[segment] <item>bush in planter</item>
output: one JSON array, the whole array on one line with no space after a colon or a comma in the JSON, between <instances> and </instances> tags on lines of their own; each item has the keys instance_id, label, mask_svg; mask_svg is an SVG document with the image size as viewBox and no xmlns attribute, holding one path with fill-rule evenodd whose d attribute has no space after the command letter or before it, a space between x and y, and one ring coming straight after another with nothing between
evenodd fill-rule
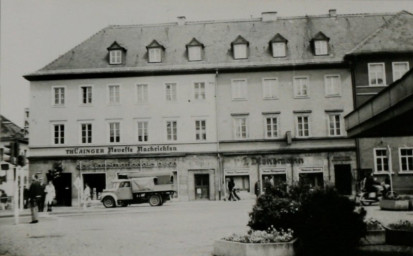
<instances>
[{"instance_id":1,"label":"bush in planter","mask_svg":"<svg viewBox=\"0 0 413 256\"><path fill-rule=\"evenodd\" d=\"M413 222L411 222L406 220L402 221L402 220L397 223L393 223L388 225L386 229L386 243L393 245L403 245L412 246L413 244Z\"/></svg>"},{"instance_id":2,"label":"bush in planter","mask_svg":"<svg viewBox=\"0 0 413 256\"><path fill-rule=\"evenodd\" d=\"M409 231L413 232L413 222L412 222L405 220L400 220L399 222L390 224L389 223L388 227L395 230L400 230Z\"/></svg>"},{"instance_id":3,"label":"bush in planter","mask_svg":"<svg viewBox=\"0 0 413 256\"><path fill-rule=\"evenodd\" d=\"M350 255L354 255L355 248L359 245L359 241L366 233L366 224L364 220L366 212L362 207L360 212L355 212L355 203L349 199L340 195L333 188L328 188L324 190L315 191L308 196L305 200L301 202L300 217L299 216L300 223L296 231L299 242L299 255L313 256Z\"/></svg>"},{"instance_id":4,"label":"bush in planter","mask_svg":"<svg viewBox=\"0 0 413 256\"><path fill-rule=\"evenodd\" d=\"M295 201L285 197L280 197L279 191L275 188L267 188L266 193L257 198L256 204L255 204L251 213L249 214L250 218L248 225L252 230L267 230L272 227L285 230L290 229L295 229L297 224L297 219L299 207L299 203Z\"/></svg>"},{"instance_id":5,"label":"bush in planter","mask_svg":"<svg viewBox=\"0 0 413 256\"><path fill-rule=\"evenodd\" d=\"M371 231L384 230L383 224L379 221L373 218L370 218L365 221L366 225L366 227L367 231Z\"/></svg>"}]
</instances>

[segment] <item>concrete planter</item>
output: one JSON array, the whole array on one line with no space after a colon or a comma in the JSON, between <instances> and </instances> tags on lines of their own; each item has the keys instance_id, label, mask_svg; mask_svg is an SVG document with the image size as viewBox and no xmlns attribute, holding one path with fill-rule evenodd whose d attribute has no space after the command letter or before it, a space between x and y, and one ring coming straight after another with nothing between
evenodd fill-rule
<instances>
[{"instance_id":1,"label":"concrete planter","mask_svg":"<svg viewBox=\"0 0 413 256\"><path fill-rule=\"evenodd\" d=\"M401 245L412 246L413 244L413 231L402 230L398 230L387 228L386 229L386 243L392 245Z\"/></svg>"},{"instance_id":2,"label":"concrete planter","mask_svg":"<svg viewBox=\"0 0 413 256\"><path fill-rule=\"evenodd\" d=\"M213 255L218 256L295 256L294 244L296 240L293 240L289 242L273 243L244 243L222 240L217 240L214 244L214 248Z\"/></svg>"},{"instance_id":3,"label":"concrete planter","mask_svg":"<svg viewBox=\"0 0 413 256\"><path fill-rule=\"evenodd\" d=\"M396 210L405 211L409 210L409 200L396 200L384 199L380 201L380 208L383 210Z\"/></svg>"},{"instance_id":4,"label":"concrete planter","mask_svg":"<svg viewBox=\"0 0 413 256\"><path fill-rule=\"evenodd\" d=\"M365 237L361 239L360 243L362 244L360 245L378 245L385 244L386 240L386 231L384 230L369 230L371 231L367 231L367 233Z\"/></svg>"}]
</instances>

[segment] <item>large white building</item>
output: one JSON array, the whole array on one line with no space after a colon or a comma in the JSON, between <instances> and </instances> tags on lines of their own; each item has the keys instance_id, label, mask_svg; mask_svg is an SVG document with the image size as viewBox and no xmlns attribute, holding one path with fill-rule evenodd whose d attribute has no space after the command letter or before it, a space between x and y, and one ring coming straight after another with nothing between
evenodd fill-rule
<instances>
[{"instance_id":1,"label":"large white building","mask_svg":"<svg viewBox=\"0 0 413 256\"><path fill-rule=\"evenodd\" d=\"M59 201L69 205L76 192L72 185L78 175L99 192L120 175L165 172L173 173L179 200L209 199L218 200L225 195L226 177L234 177L236 186L253 194L255 184L266 176L273 176L275 181L289 183L304 180L315 186L322 186L328 183L335 184L343 194L352 193L354 171L356 167L355 141L347 138L342 118L353 109L352 80L349 64L343 59L344 55L395 14L380 14L338 15L333 9L327 15L283 18L274 13L264 13L261 19L230 21L188 22L181 16L177 23L152 25L110 26L105 28L40 70L25 76L31 83L30 130L31 172L44 174L54 166L62 166L63 172L57 186Z\"/></svg>"}]
</instances>

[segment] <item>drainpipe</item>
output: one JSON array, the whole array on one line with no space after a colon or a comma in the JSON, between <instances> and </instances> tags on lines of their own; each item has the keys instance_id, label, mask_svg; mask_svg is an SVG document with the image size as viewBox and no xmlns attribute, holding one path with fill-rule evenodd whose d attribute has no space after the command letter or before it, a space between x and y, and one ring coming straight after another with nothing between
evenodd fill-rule
<instances>
[{"instance_id":1,"label":"drainpipe","mask_svg":"<svg viewBox=\"0 0 413 256\"><path fill-rule=\"evenodd\" d=\"M328 181L331 182L331 166L330 162L331 158L330 152L327 152L328 168Z\"/></svg>"},{"instance_id":2,"label":"drainpipe","mask_svg":"<svg viewBox=\"0 0 413 256\"><path fill-rule=\"evenodd\" d=\"M214 89L215 87L214 94L214 103L215 110L214 108L215 118L215 122L216 149L218 161L218 174L219 178L218 191L219 200L221 200L222 196L225 196L225 189L223 189L224 174L223 165L223 159L220 153L219 139L218 136L218 123L217 119L218 113L217 108L218 110L217 93L218 85L217 80L219 73L218 69L217 68L215 72Z\"/></svg>"}]
</instances>

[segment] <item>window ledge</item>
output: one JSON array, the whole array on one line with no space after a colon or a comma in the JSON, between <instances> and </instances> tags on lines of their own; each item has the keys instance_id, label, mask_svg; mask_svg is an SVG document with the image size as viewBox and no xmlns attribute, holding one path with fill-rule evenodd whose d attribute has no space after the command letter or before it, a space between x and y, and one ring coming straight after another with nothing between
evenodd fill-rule
<instances>
[{"instance_id":1,"label":"window ledge","mask_svg":"<svg viewBox=\"0 0 413 256\"><path fill-rule=\"evenodd\" d=\"M52 105L53 108L64 108L67 106L63 105Z\"/></svg>"},{"instance_id":2,"label":"window ledge","mask_svg":"<svg viewBox=\"0 0 413 256\"><path fill-rule=\"evenodd\" d=\"M399 171L398 174L401 175L413 175L413 171Z\"/></svg>"},{"instance_id":3,"label":"window ledge","mask_svg":"<svg viewBox=\"0 0 413 256\"><path fill-rule=\"evenodd\" d=\"M383 88L388 86L386 85L365 85L361 86L356 86L356 88Z\"/></svg>"},{"instance_id":4,"label":"window ledge","mask_svg":"<svg viewBox=\"0 0 413 256\"><path fill-rule=\"evenodd\" d=\"M310 99L310 97L308 96L294 96L294 99Z\"/></svg>"},{"instance_id":5,"label":"window ledge","mask_svg":"<svg viewBox=\"0 0 413 256\"><path fill-rule=\"evenodd\" d=\"M263 100L279 100L279 98L277 97L271 97L273 98L268 97L264 97Z\"/></svg>"},{"instance_id":6,"label":"window ledge","mask_svg":"<svg viewBox=\"0 0 413 256\"><path fill-rule=\"evenodd\" d=\"M240 99L242 98L236 98L234 99L233 97L232 101L246 101L248 100L244 98Z\"/></svg>"},{"instance_id":7,"label":"window ledge","mask_svg":"<svg viewBox=\"0 0 413 256\"><path fill-rule=\"evenodd\" d=\"M389 175L389 172L387 171L377 172L379 171L374 171L373 175ZM394 173L396 172L391 172L392 175L396 174Z\"/></svg>"},{"instance_id":8,"label":"window ledge","mask_svg":"<svg viewBox=\"0 0 413 256\"><path fill-rule=\"evenodd\" d=\"M339 94L335 95L327 95L324 97L329 98L338 98L342 96Z\"/></svg>"}]
</instances>

